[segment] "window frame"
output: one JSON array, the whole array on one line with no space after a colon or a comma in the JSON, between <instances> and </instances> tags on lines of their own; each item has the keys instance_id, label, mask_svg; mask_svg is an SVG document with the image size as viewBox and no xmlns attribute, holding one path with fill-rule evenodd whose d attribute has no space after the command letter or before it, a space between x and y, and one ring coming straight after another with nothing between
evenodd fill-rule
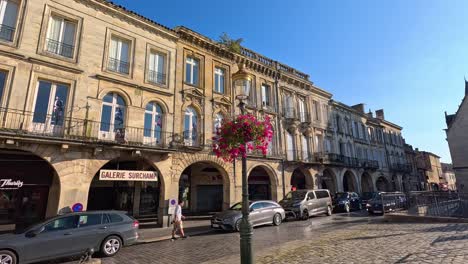
<instances>
[{"instance_id":1,"label":"window frame","mask_svg":"<svg viewBox=\"0 0 468 264\"><path fill-rule=\"evenodd\" d=\"M26 4L27 1L23 0L10 0L8 1L16 2L18 6L18 11L15 26L15 31L13 35L13 37L11 41L3 40L5 39L0 39L0 45L10 46L11 47L18 48L19 41L20 37L20 33L22 32L22 29Z\"/></svg>"},{"instance_id":2,"label":"window frame","mask_svg":"<svg viewBox=\"0 0 468 264\"><path fill-rule=\"evenodd\" d=\"M192 50L184 49L183 64L183 74L182 76L183 84L192 87L194 87L202 89L204 88L204 83L205 79L204 78L205 68L204 56L193 51ZM197 84L193 84L186 81L186 70L187 58L190 58L188 57L198 60L199 64L198 63L199 68L198 73L198 82ZM193 80L193 75L192 78Z\"/></svg>"},{"instance_id":3,"label":"window frame","mask_svg":"<svg viewBox=\"0 0 468 264\"><path fill-rule=\"evenodd\" d=\"M147 44L146 52L146 56L145 75L144 73L145 79L145 83L158 87L164 88L168 88L169 86L170 74L169 69L170 71L170 59L171 53L170 51L156 46L151 44ZM152 53L157 53L155 54L163 55L165 58L164 65L165 83L163 84L156 82L151 81L149 76L150 66L150 57Z\"/></svg>"},{"instance_id":4,"label":"window frame","mask_svg":"<svg viewBox=\"0 0 468 264\"><path fill-rule=\"evenodd\" d=\"M104 56L103 60L102 71L107 73L126 78L131 79L133 76L134 57L135 51L135 38L125 34L112 29L107 28L105 50L103 56ZM110 70L108 66L109 64L110 53L111 43L113 37L115 37L129 42L129 52L128 56L129 58L127 63L129 64L129 72L128 74Z\"/></svg>"},{"instance_id":5,"label":"window frame","mask_svg":"<svg viewBox=\"0 0 468 264\"><path fill-rule=\"evenodd\" d=\"M82 30L83 18L59 9L50 6L46 6L45 14L43 20L39 41L38 54L60 60L72 63L77 63L78 61L80 47L81 41L81 36ZM75 23L75 27L74 48L73 52L72 57L68 57L55 53L48 51L46 47L47 43L47 39L48 35L50 22L53 17L58 17Z\"/></svg>"},{"instance_id":6,"label":"window frame","mask_svg":"<svg viewBox=\"0 0 468 264\"><path fill-rule=\"evenodd\" d=\"M6 76L2 94L0 94L0 108L6 109L8 107L10 96L10 89L14 75L15 71L14 72L14 67L10 66L2 65L0 63L0 71L5 73Z\"/></svg>"},{"instance_id":7,"label":"window frame","mask_svg":"<svg viewBox=\"0 0 468 264\"><path fill-rule=\"evenodd\" d=\"M218 66L214 66L213 77L213 92L219 94L226 94L226 70L223 68ZM219 85L220 87L216 87L216 80L219 79L218 82L218 84L221 84L221 76L223 77L223 81L222 84L223 91L222 92L217 89L221 87L222 86L221 85ZM218 73L220 72L218 71L222 72L222 75Z\"/></svg>"}]
</instances>

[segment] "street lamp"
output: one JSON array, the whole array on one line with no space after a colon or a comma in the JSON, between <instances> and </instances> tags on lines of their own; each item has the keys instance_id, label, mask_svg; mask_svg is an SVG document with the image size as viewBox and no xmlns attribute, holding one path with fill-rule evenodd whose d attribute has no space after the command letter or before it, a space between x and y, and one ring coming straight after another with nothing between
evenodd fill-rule
<instances>
[{"instance_id":1,"label":"street lamp","mask_svg":"<svg viewBox=\"0 0 468 264\"><path fill-rule=\"evenodd\" d=\"M249 220L249 215L250 211L249 204L248 183L247 174L247 161L245 155L242 158L242 218L240 226L240 240L241 262L243 264L249 264L253 263L253 255L252 242L253 228ZM248 99L252 81L252 76L244 71L244 65L239 63L239 70L233 76L233 80L236 93L236 97L239 101L239 107L242 115L247 113L245 106ZM246 142L244 142L246 151L247 149Z\"/></svg>"}]
</instances>

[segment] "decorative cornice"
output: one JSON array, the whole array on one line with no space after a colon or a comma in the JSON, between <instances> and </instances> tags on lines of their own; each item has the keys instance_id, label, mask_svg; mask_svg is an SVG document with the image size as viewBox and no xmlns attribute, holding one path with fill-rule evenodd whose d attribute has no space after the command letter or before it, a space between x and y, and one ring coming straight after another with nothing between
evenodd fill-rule
<instances>
[{"instance_id":1,"label":"decorative cornice","mask_svg":"<svg viewBox=\"0 0 468 264\"><path fill-rule=\"evenodd\" d=\"M127 82L117 79L102 75L98 74L96 74L95 77L96 79L101 80L102 80L118 84L127 86L132 87L146 91L159 94L166 96L173 96L174 94L170 92L163 91L147 87L138 85L133 83Z\"/></svg>"},{"instance_id":2,"label":"decorative cornice","mask_svg":"<svg viewBox=\"0 0 468 264\"><path fill-rule=\"evenodd\" d=\"M50 62L51 61L47 61L35 58L30 57L26 59L32 63L42 64L43 65L62 70L77 74L80 74L84 72L83 70L66 66Z\"/></svg>"},{"instance_id":3,"label":"decorative cornice","mask_svg":"<svg viewBox=\"0 0 468 264\"><path fill-rule=\"evenodd\" d=\"M3 50L0 50L0 55L2 55L10 57L15 59L26 60L24 59L28 58L23 55L12 52L7 51Z\"/></svg>"}]
</instances>

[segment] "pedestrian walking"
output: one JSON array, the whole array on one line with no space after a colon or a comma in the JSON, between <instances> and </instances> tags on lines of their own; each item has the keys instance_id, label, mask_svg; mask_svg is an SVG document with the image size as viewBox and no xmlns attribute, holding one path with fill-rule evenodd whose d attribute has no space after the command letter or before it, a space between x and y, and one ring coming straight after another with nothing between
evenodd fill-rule
<instances>
[{"instance_id":1,"label":"pedestrian walking","mask_svg":"<svg viewBox=\"0 0 468 264\"><path fill-rule=\"evenodd\" d=\"M172 237L173 240L177 239L175 236L178 230L180 237L184 238L188 238L187 237L184 232L183 225L183 221L185 218L182 214L182 206L184 206L184 202L183 200L179 200L178 205L175 207L174 214L173 224Z\"/></svg>"}]
</instances>

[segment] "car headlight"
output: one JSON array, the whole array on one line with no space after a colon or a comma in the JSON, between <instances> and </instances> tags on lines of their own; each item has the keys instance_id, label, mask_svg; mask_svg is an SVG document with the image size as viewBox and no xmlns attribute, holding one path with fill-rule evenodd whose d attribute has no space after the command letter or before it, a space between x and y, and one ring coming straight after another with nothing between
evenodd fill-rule
<instances>
[{"instance_id":1,"label":"car headlight","mask_svg":"<svg viewBox=\"0 0 468 264\"><path fill-rule=\"evenodd\" d=\"M371 207L371 204L367 203L366 202L366 207Z\"/></svg>"}]
</instances>

